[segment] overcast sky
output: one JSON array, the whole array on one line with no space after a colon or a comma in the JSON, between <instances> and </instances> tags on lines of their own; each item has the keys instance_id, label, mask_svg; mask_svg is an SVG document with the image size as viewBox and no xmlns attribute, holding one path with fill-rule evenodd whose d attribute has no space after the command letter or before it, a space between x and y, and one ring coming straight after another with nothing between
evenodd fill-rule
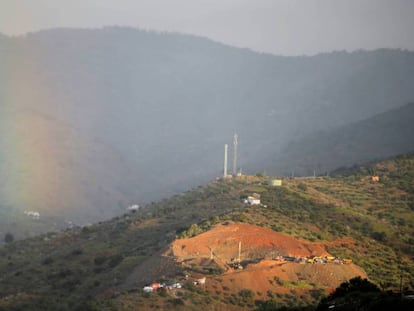
<instances>
[{"instance_id":1,"label":"overcast sky","mask_svg":"<svg viewBox=\"0 0 414 311\"><path fill-rule=\"evenodd\" d=\"M228 44L276 54L289 55L312 54L337 50L374 49L384 47L414 50L414 0L0 0L0 32L9 35L17 35L44 29L58 27L71 27L94 28L110 25L129 26L164 31L172 31L200 35Z\"/></svg>"}]
</instances>

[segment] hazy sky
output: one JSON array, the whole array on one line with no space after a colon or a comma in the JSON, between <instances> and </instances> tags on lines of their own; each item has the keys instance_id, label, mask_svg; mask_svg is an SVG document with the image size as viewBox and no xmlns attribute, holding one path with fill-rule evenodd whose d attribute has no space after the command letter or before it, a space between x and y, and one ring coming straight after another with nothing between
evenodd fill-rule
<instances>
[{"instance_id":1,"label":"hazy sky","mask_svg":"<svg viewBox=\"0 0 414 311\"><path fill-rule=\"evenodd\" d=\"M414 0L0 0L0 32L9 35L16 35L43 29L57 27L71 27L94 28L106 25L122 25L164 31L173 31L201 35L228 44L282 55L312 54L337 50L373 49L382 47L414 49Z\"/></svg>"}]
</instances>

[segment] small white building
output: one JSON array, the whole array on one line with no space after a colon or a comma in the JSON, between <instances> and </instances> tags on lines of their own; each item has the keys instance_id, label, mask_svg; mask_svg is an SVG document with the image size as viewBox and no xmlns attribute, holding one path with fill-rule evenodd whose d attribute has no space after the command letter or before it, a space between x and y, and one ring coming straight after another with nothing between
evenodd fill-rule
<instances>
[{"instance_id":1,"label":"small white building","mask_svg":"<svg viewBox=\"0 0 414 311\"><path fill-rule=\"evenodd\" d=\"M137 211L140 207L140 206L136 204L137 205L132 205L127 207L127 210L130 211Z\"/></svg>"},{"instance_id":2,"label":"small white building","mask_svg":"<svg viewBox=\"0 0 414 311\"><path fill-rule=\"evenodd\" d=\"M282 179L273 179L269 181L269 185L273 186L277 186L278 187L282 186Z\"/></svg>"},{"instance_id":3,"label":"small white building","mask_svg":"<svg viewBox=\"0 0 414 311\"><path fill-rule=\"evenodd\" d=\"M251 205L260 205L261 203L260 199L260 195L255 193L251 196L248 196L247 199L247 203Z\"/></svg>"},{"instance_id":4,"label":"small white building","mask_svg":"<svg viewBox=\"0 0 414 311\"><path fill-rule=\"evenodd\" d=\"M182 287L181 283L175 283L170 286L173 288L181 289Z\"/></svg>"},{"instance_id":5,"label":"small white building","mask_svg":"<svg viewBox=\"0 0 414 311\"><path fill-rule=\"evenodd\" d=\"M36 219L36 220L40 219L40 213L35 211L24 211L24 214L32 218L32 219Z\"/></svg>"},{"instance_id":6,"label":"small white building","mask_svg":"<svg viewBox=\"0 0 414 311\"><path fill-rule=\"evenodd\" d=\"M144 292L147 293L153 292L153 288L150 286L145 286L143 289Z\"/></svg>"}]
</instances>

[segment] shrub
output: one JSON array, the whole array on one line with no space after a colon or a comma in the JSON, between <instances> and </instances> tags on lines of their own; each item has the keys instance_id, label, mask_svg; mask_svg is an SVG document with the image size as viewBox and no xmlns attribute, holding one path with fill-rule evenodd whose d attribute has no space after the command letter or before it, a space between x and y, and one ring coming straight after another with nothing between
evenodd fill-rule
<instances>
[{"instance_id":1,"label":"shrub","mask_svg":"<svg viewBox=\"0 0 414 311\"><path fill-rule=\"evenodd\" d=\"M63 279L67 277L72 275L73 274L72 270L68 269L62 269L58 272L57 276L59 276L57 277Z\"/></svg>"},{"instance_id":2,"label":"shrub","mask_svg":"<svg viewBox=\"0 0 414 311\"><path fill-rule=\"evenodd\" d=\"M174 306L180 306L184 305L184 303L183 299L179 298L178 298L171 300L171 301Z\"/></svg>"},{"instance_id":3,"label":"shrub","mask_svg":"<svg viewBox=\"0 0 414 311\"><path fill-rule=\"evenodd\" d=\"M203 230L196 224L192 224L189 229L183 232L182 233L180 236L182 238L190 238L195 236L203 232Z\"/></svg>"},{"instance_id":4,"label":"shrub","mask_svg":"<svg viewBox=\"0 0 414 311\"><path fill-rule=\"evenodd\" d=\"M168 293L167 295L167 292L165 288L159 288L158 291L159 296L163 297L167 297Z\"/></svg>"},{"instance_id":5,"label":"shrub","mask_svg":"<svg viewBox=\"0 0 414 311\"><path fill-rule=\"evenodd\" d=\"M307 185L303 183L299 183L298 185L298 189L303 190L301 191L306 191L307 189Z\"/></svg>"},{"instance_id":6,"label":"shrub","mask_svg":"<svg viewBox=\"0 0 414 311\"><path fill-rule=\"evenodd\" d=\"M248 289L244 289L240 291L239 292L239 296L243 297L244 298L253 298L255 294L252 290Z\"/></svg>"},{"instance_id":7,"label":"shrub","mask_svg":"<svg viewBox=\"0 0 414 311\"><path fill-rule=\"evenodd\" d=\"M112 256L109 261L108 266L109 264L109 267L113 268L120 264L121 263L123 259L123 255L122 254L119 254Z\"/></svg>"},{"instance_id":8,"label":"shrub","mask_svg":"<svg viewBox=\"0 0 414 311\"><path fill-rule=\"evenodd\" d=\"M366 279L362 279L361 277L355 277L347 282L343 282L332 294L330 294L328 298L333 298L345 296L347 293L352 292L378 292L380 291L378 287L374 284L370 282Z\"/></svg>"},{"instance_id":9,"label":"shrub","mask_svg":"<svg viewBox=\"0 0 414 311\"><path fill-rule=\"evenodd\" d=\"M83 250L80 248L78 248L72 251L72 255L77 255L75 256L80 255L83 253Z\"/></svg>"},{"instance_id":10,"label":"shrub","mask_svg":"<svg viewBox=\"0 0 414 311\"><path fill-rule=\"evenodd\" d=\"M276 277L275 275L274 280L279 286L282 286L284 284L282 280L277 276Z\"/></svg>"},{"instance_id":11,"label":"shrub","mask_svg":"<svg viewBox=\"0 0 414 311\"><path fill-rule=\"evenodd\" d=\"M259 305L258 310L261 311L274 311L279 310L279 306L276 301L276 300L273 299L271 300L266 301Z\"/></svg>"},{"instance_id":12,"label":"shrub","mask_svg":"<svg viewBox=\"0 0 414 311\"><path fill-rule=\"evenodd\" d=\"M387 236L385 232L372 232L371 235L372 238L378 241L383 242L387 239Z\"/></svg>"},{"instance_id":13,"label":"shrub","mask_svg":"<svg viewBox=\"0 0 414 311\"><path fill-rule=\"evenodd\" d=\"M195 291L196 289L195 285L193 283L189 282L185 283L183 287L188 290L191 291Z\"/></svg>"},{"instance_id":14,"label":"shrub","mask_svg":"<svg viewBox=\"0 0 414 311\"><path fill-rule=\"evenodd\" d=\"M50 257L48 257L44 259L42 263L44 265L48 265L54 262L54 260Z\"/></svg>"},{"instance_id":15,"label":"shrub","mask_svg":"<svg viewBox=\"0 0 414 311\"><path fill-rule=\"evenodd\" d=\"M14 241L14 237L13 234L12 234L8 232L8 233L5 234L4 239L5 243L9 244L10 243Z\"/></svg>"},{"instance_id":16,"label":"shrub","mask_svg":"<svg viewBox=\"0 0 414 311\"><path fill-rule=\"evenodd\" d=\"M94 263L96 265L101 265L108 259L104 256L97 256L96 258L95 256Z\"/></svg>"}]
</instances>

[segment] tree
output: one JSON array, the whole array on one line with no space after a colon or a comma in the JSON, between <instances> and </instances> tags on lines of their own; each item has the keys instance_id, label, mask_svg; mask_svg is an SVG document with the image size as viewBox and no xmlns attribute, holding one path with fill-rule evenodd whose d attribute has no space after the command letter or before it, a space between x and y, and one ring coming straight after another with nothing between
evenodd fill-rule
<instances>
[{"instance_id":1,"label":"tree","mask_svg":"<svg viewBox=\"0 0 414 311\"><path fill-rule=\"evenodd\" d=\"M271 300L266 301L259 305L258 311L275 311L279 309L280 309L280 307L277 302L277 301L273 299Z\"/></svg>"},{"instance_id":2,"label":"tree","mask_svg":"<svg viewBox=\"0 0 414 311\"><path fill-rule=\"evenodd\" d=\"M8 232L7 234L6 232L4 239L5 243L9 244L10 243L14 241L14 237L13 234L12 234Z\"/></svg>"},{"instance_id":3,"label":"tree","mask_svg":"<svg viewBox=\"0 0 414 311\"><path fill-rule=\"evenodd\" d=\"M351 292L379 292L380 290L377 286L366 279L363 279L359 276L352 279L351 279L347 282L342 283L330 296L330 297L334 298L338 297L342 297Z\"/></svg>"},{"instance_id":4,"label":"tree","mask_svg":"<svg viewBox=\"0 0 414 311\"><path fill-rule=\"evenodd\" d=\"M188 230L184 231L180 234L180 238L190 238L195 236L203 232L202 228L201 228L196 224L192 224L189 228Z\"/></svg>"},{"instance_id":5,"label":"tree","mask_svg":"<svg viewBox=\"0 0 414 311\"><path fill-rule=\"evenodd\" d=\"M196 224L192 224L188 230L187 231L188 237L193 237L203 232L203 230Z\"/></svg>"},{"instance_id":6,"label":"tree","mask_svg":"<svg viewBox=\"0 0 414 311\"><path fill-rule=\"evenodd\" d=\"M372 232L371 235L372 238L378 241L383 242L387 239L387 234L384 232L380 232L374 231L376 232Z\"/></svg>"},{"instance_id":7,"label":"tree","mask_svg":"<svg viewBox=\"0 0 414 311\"><path fill-rule=\"evenodd\" d=\"M361 277L356 277L343 283L332 293L327 297L322 299L316 310L318 311L329 310L334 305L336 310L346 311L357 310L378 310L378 308L373 308L372 303L374 301L380 297L381 291L377 286L366 279L362 279Z\"/></svg>"}]
</instances>

